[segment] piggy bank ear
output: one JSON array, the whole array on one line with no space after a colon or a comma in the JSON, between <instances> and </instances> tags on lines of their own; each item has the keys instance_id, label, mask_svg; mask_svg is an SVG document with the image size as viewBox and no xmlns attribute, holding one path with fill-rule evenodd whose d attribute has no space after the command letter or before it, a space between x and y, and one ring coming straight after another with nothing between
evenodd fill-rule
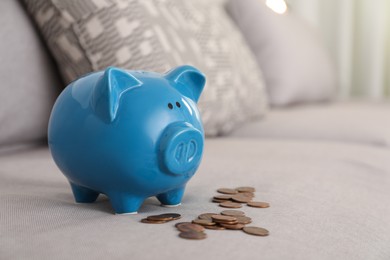
<instances>
[{"instance_id":1,"label":"piggy bank ear","mask_svg":"<svg viewBox=\"0 0 390 260\"><path fill-rule=\"evenodd\" d=\"M165 78L174 81L176 84L174 86L179 92L197 102L203 90L206 80L205 76L199 70L194 67L188 65L184 65L175 68L166 73Z\"/></svg>"},{"instance_id":2,"label":"piggy bank ear","mask_svg":"<svg viewBox=\"0 0 390 260\"><path fill-rule=\"evenodd\" d=\"M119 105L120 98L123 93L135 87L138 87L142 85L142 83L132 75L124 70L118 68L112 67L108 67L104 72L104 73L98 80L94 88L91 101L94 110L97 116L99 116L104 122L109 123L113 121L116 117L117 112Z\"/></svg>"}]
</instances>

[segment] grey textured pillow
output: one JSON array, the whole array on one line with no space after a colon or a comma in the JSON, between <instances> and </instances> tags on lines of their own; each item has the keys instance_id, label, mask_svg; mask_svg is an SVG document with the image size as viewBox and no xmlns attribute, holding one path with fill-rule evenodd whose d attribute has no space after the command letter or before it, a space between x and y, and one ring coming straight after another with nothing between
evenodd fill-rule
<instances>
[{"instance_id":1,"label":"grey textured pillow","mask_svg":"<svg viewBox=\"0 0 390 260\"><path fill-rule=\"evenodd\" d=\"M175 0L160 1L146 0L123 1L119 0L103 0L69 1L41 0L37 1L25 0L28 10L32 13L57 61L64 78L68 82L90 71L101 70L110 65L131 69L141 69L162 72L180 64L192 64L207 75L207 85L199 103L207 136L213 136L230 132L235 126L255 117L261 116L266 111L267 103L261 71L240 33L230 19L220 1L215 2L202 0L185 1Z\"/></svg>"},{"instance_id":2,"label":"grey textured pillow","mask_svg":"<svg viewBox=\"0 0 390 260\"><path fill-rule=\"evenodd\" d=\"M285 106L291 104L322 101L331 99L335 93L336 83L335 69L325 49L315 32L291 13L287 13L280 15L272 11L259 0L229 0L227 3L227 9L238 26L241 30L248 43L255 55L264 75L269 96L270 104L274 106Z\"/></svg>"},{"instance_id":3,"label":"grey textured pillow","mask_svg":"<svg viewBox=\"0 0 390 260\"><path fill-rule=\"evenodd\" d=\"M47 123L52 105L61 87L59 76L56 72L44 45L41 42L30 20L28 15L19 1L9 0L0 1L0 93L0 150L7 150L16 145L24 145L44 140L47 130Z\"/></svg>"}]
</instances>

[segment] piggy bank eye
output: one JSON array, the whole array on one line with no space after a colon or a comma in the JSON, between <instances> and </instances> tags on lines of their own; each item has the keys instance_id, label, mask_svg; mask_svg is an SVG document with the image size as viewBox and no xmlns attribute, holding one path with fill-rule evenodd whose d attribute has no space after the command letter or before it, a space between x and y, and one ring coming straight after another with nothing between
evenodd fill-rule
<instances>
[{"instance_id":1,"label":"piggy bank eye","mask_svg":"<svg viewBox=\"0 0 390 260\"><path fill-rule=\"evenodd\" d=\"M173 105L170 103L168 103L168 107L169 109L173 109Z\"/></svg>"},{"instance_id":2,"label":"piggy bank eye","mask_svg":"<svg viewBox=\"0 0 390 260\"><path fill-rule=\"evenodd\" d=\"M176 105L179 109L181 106L182 105L178 102L176 102Z\"/></svg>"}]
</instances>

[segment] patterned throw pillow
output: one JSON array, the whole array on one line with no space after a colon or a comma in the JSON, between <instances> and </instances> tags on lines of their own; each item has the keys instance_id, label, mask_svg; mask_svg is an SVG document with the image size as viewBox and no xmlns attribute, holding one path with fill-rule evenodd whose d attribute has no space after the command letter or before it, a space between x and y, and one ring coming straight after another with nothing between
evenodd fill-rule
<instances>
[{"instance_id":1,"label":"patterned throw pillow","mask_svg":"<svg viewBox=\"0 0 390 260\"><path fill-rule=\"evenodd\" d=\"M221 135L229 132L236 126L265 113L267 104L262 75L258 66L240 33L228 16L221 1L191 0L87 0L80 1L72 0L24 0L29 11L33 16L57 62L64 79L67 83L88 72L99 70L111 65L130 69L139 69L163 72L177 65L188 64L198 67L207 76L207 85L199 102L199 106L207 136Z\"/></svg>"}]
</instances>

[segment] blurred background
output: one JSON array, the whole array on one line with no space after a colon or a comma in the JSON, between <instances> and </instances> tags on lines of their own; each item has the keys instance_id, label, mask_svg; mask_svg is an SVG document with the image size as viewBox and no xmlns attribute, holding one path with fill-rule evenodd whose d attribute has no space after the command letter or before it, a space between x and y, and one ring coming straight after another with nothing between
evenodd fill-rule
<instances>
[{"instance_id":1,"label":"blurred background","mask_svg":"<svg viewBox=\"0 0 390 260\"><path fill-rule=\"evenodd\" d=\"M336 64L339 84L338 96L344 99L353 96L359 96L379 100L390 96L390 2L385 0L329 0L325 1L321 0L267 0L267 5L275 9L277 12L282 13L289 11L298 15L318 31Z\"/></svg>"}]
</instances>

